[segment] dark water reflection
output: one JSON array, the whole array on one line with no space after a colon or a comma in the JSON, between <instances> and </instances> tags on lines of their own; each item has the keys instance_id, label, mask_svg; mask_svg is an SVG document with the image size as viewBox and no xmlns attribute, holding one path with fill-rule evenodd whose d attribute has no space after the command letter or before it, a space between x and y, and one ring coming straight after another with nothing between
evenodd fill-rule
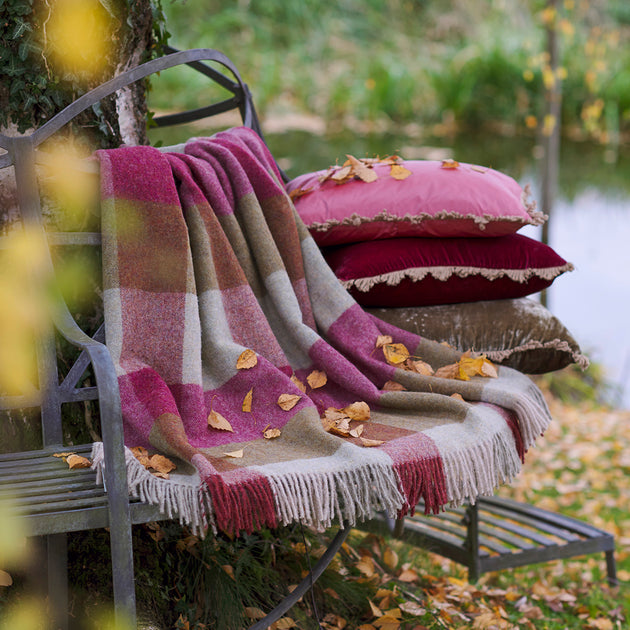
<instances>
[{"instance_id":1,"label":"dark water reflection","mask_svg":"<svg viewBox=\"0 0 630 630\"><path fill-rule=\"evenodd\" d=\"M575 264L576 270L557 279L548 292L549 307L571 331L590 358L603 364L610 381L616 388L615 402L630 409L630 146L626 145L615 151L600 146L564 141L562 145L558 195L550 221L550 244L561 256ZM338 160L343 161L347 153L360 157L397 153L408 159L442 159L446 157L491 167L509 174L523 185L530 184L535 198L539 198L540 150L532 139L488 134L447 139L420 139L408 134L377 133L364 135L349 132L330 135L309 133L302 131L287 131L280 134L267 133L266 139L274 155L289 176L326 168ZM169 143L178 142L191 135L206 135L197 128L187 136L184 129L175 137L173 131L156 133L154 139ZM525 228L522 233L540 239L540 228Z\"/></svg>"}]
</instances>

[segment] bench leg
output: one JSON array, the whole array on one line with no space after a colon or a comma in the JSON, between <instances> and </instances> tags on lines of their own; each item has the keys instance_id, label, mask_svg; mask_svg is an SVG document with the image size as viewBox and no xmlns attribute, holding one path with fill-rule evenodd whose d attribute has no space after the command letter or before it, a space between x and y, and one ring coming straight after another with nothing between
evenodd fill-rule
<instances>
[{"instance_id":1,"label":"bench leg","mask_svg":"<svg viewBox=\"0 0 630 630\"><path fill-rule=\"evenodd\" d=\"M136 606L134 573L132 539L130 523L128 519L126 523L116 522L110 526L110 540L112 563L112 569L113 589L117 628L122 629L130 628L136 630Z\"/></svg>"},{"instance_id":2,"label":"bench leg","mask_svg":"<svg viewBox=\"0 0 630 630\"><path fill-rule=\"evenodd\" d=\"M67 560L67 534L60 533L46 536L47 572L48 591L51 623L53 630L68 630L68 583Z\"/></svg>"},{"instance_id":3,"label":"bench leg","mask_svg":"<svg viewBox=\"0 0 630 630\"><path fill-rule=\"evenodd\" d=\"M610 550L605 553L606 558L607 574L607 580L609 585L613 587L618 586L619 584L616 571L616 562L614 552L614 550Z\"/></svg>"},{"instance_id":4,"label":"bench leg","mask_svg":"<svg viewBox=\"0 0 630 630\"><path fill-rule=\"evenodd\" d=\"M466 552L468 556L467 560L468 564L468 579L470 583L477 583L481 573L480 568L479 545L479 522L478 503L467 505L466 512L466 519L467 533L465 545Z\"/></svg>"}]
</instances>

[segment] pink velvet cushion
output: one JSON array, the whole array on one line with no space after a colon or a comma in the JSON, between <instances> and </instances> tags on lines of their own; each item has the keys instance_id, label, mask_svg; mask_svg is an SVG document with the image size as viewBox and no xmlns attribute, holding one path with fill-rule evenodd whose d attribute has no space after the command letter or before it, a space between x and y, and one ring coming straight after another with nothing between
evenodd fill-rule
<instances>
[{"instance_id":1,"label":"pink velvet cushion","mask_svg":"<svg viewBox=\"0 0 630 630\"><path fill-rule=\"evenodd\" d=\"M494 170L462 163L456 168L443 168L440 161L405 161L401 164L412 173L405 179L399 180L391 176L389 164L374 164L373 169L378 178L369 184L356 178L340 185L329 179L320 183L320 178L328 172L322 171L301 175L287 184L288 192L301 190L303 194L294 199L296 209L317 243L322 246L395 237L428 236L434 237L497 236L513 233L526 224L542 224L545 216L534 210L535 204L527 201L527 194L513 178Z\"/></svg>"},{"instance_id":2,"label":"pink velvet cushion","mask_svg":"<svg viewBox=\"0 0 630 630\"><path fill-rule=\"evenodd\" d=\"M524 235L513 234L494 238L403 238L378 240L327 248L323 251L327 261L339 279L361 305L375 307L407 307L523 297L548 287L558 275L574 268L549 247Z\"/></svg>"}]
</instances>

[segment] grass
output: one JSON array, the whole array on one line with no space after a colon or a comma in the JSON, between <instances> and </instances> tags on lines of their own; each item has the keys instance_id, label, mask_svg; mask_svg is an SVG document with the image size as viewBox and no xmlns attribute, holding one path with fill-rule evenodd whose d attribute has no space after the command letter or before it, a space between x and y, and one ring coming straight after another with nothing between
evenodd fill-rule
<instances>
[{"instance_id":1,"label":"grass","mask_svg":"<svg viewBox=\"0 0 630 630\"><path fill-rule=\"evenodd\" d=\"M172 44L180 48L197 47L217 48L232 58L254 90L261 114L297 112L320 116L329 126L351 126L357 120L399 125L410 121L429 126L450 119L462 130L499 122L518 132L531 132L531 116L543 118L544 30L541 15L525 0L507 0L490 4L485 0L457 0L447 10L436 0L393 0L384 7L381 2L353 0L327 4L312 0L288 3L277 0L252 0L227 4L214 0L166 1L164 7ZM599 4L579 2L563 4L560 26L565 71L563 122L579 136L589 135L605 143L615 142L630 129L630 52L619 45L630 29L627 11L617 3ZM171 76L151 101L154 109L167 109L189 98L192 91L184 76Z\"/></svg>"}]
</instances>

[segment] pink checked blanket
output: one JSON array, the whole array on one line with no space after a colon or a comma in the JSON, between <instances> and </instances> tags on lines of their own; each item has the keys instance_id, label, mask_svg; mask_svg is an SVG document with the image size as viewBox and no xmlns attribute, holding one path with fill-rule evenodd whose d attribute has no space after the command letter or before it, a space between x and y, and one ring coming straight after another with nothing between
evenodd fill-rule
<instances>
[{"instance_id":1,"label":"pink checked blanket","mask_svg":"<svg viewBox=\"0 0 630 630\"><path fill-rule=\"evenodd\" d=\"M458 361L461 355L445 345L396 329L363 312L328 268L284 190L275 162L260 138L248 128L237 128L210 138L189 140L183 153L162 153L152 147L129 147L100 152L106 341L117 368L124 421L130 491L201 532L209 528L236 533L298 521L320 530L335 521L350 525L383 509L392 517L410 512L422 498L428 511L488 493L518 472L524 452L545 429L550 418L542 396L528 378L508 368L477 376L429 373ZM131 452L135 446L171 459L178 468L157 474ZM102 445L94 447L95 468L102 469Z\"/></svg>"}]
</instances>

